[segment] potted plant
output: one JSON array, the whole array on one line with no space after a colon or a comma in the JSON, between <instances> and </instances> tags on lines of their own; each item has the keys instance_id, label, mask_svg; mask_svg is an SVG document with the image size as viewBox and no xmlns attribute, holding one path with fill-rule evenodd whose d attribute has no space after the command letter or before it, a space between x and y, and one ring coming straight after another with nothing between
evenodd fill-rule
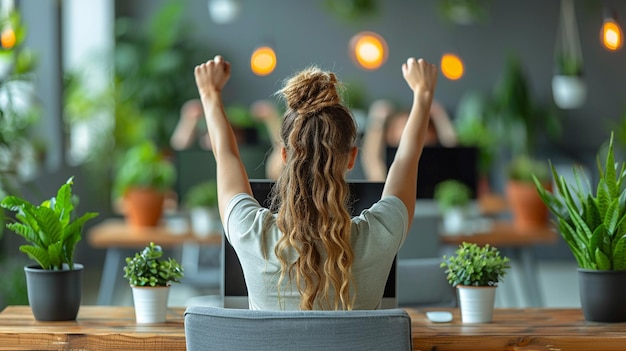
<instances>
[{"instance_id":1,"label":"potted plant","mask_svg":"<svg viewBox=\"0 0 626 351\"><path fill-rule=\"evenodd\" d=\"M490 105L488 124L493 125L493 130L498 137L498 144L507 146L511 156L506 162L508 166L508 175L505 191L515 226L520 230L526 230L537 227L531 222L531 226L526 226L526 221L522 219L532 215L526 214L527 210L535 210L530 207L518 203L526 204L526 198L534 198L535 202L542 208L541 212L547 215L547 210L537 198L536 191L530 177L533 172L548 172L540 166L535 153L538 143L544 131L547 138L555 139L560 133L560 124L554 108L540 105L534 101L528 80L522 65L517 57L509 55L504 73L496 85ZM541 224L546 225L544 220Z\"/></svg>"},{"instance_id":2,"label":"potted plant","mask_svg":"<svg viewBox=\"0 0 626 351\"><path fill-rule=\"evenodd\" d=\"M73 177L70 177L58 190L56 196L44 201L38 206L16 196L7 196L0 202L0 206L16 213L14 222L6 224L7 228L26 239L31 244L20 246L20 250L38 263L34 265L29 265L24 268L27 282L28 299L36 320L47 321L75 320L81 303L83 265L74 262L74 253L76 244L81 240L81 232L85 222L97 216L96 212L88 212L77 218L73 218L75 207L72 191Z\"/></svg>"},{"instance_id":3,"label":"potted plant","mask_svg":"<svg viewBox=\"0 0 626 351\"><path fill-rule=\"evenodd\" d=\"M462 232L466 221L468 206L470 202L471 194L471 190L466 184L454 179L448 179L437 184L434 191L434 197L439 207L443 214L443 222L445 234L456 234Z\"/></svg>"},{"instance_id":4,"label":"potted plant","mask_svg":"<svg viewBox=\"0 0 626 351\"><path fill-rule=\"evenodd\" d=\"M583 70L583 64L574 5L574 0L561 0L561 8L559 28L556 44L555 57L555 74L552 80L552 89L554 101L557 106L563 109L570 109L577 108L583 105L586 99L586 85L582 76Z\"/></svg>"},{"instance_id":5,"label":"potted plant","mask_svg":"<svg viewBox=\"0 0 626 351\"><path fill-rule=\"evenodd\" d=\"M122 199L124 213L128 223L132 227L149 227L158 225L163 212L163 207L166 193L171 190L176 178L176 171L171 161L158 151L156 145L148 140L131 148L123 157L117 168L117 172L114 184L115 197Z\"/></svg>"},{"instance_id":6,"label":"potted plant","mask_svg":"<svg viewBox=\"0 0 626 351\"><path fill-rule=\"evenodd\" d=\"M506 192L514 227L523 232L546 227L549 223L549 212L547 207L540 198L536 190L533 176L538 180L546 190L552 187L547 163L534 159L527 155L523 154L516 157L512 160L508 166L508 181L506 185Z\"/></svg>"},{"instance_id":7,"label":"potted plant","mask_svg":"<svg viewBox=\"0 0 626 351\"><path fill-rule=\"evenodd\" d=\"M194 185L187 193L185 199L185 205L189 212L192 230L194 234L201 237L205 237L209 235L221 233L222 227L218 209L217 190L217 184L215 180L210 180Z\"/></svg>"},{"instance_id":8,"label":"potted plant","mask_svg":"<svg viewBox=\"0 0 626 351\"><path fill-rule=\"evenodd\" d=\"M555 222L561 235L569 247L577 262L581 305L585 319L597 322L626 322L626 305L622 302L626 292L626 210L626 165L622 162L616 164L614 156L613 134L611 134L608 150L603 166L598 153L598 179L594 193L589 181L574 167L574 181L570 183L551 166L556 191L552 192L545 189L538 178L534 180L538 192L541 198L555 216Z\"/></svg>"},{"instance_id":9,"label":"potted plant","mask_svg":"<svg viewBox=\"0 0 626 351\"><path fill-rule=\"evenodd\" d=\"M474 243L463 242L457 249L454 256L448 257L444 255L441 267L445 267L448 282L457 289L462 319L463 323L483 323L492 321L496 288L510 267L509 258L501 255L498 249L488 244L482 247Z\"/></svg>"},{"instance_id":10,"label":"potted plant","mask_svg":"<svg viewBox=\"0 0 626 351\"><path fill-rule=\"evenodd\" d=\"M161 323L166 321L167 304L169 293L170 283L179 283L179 281L184 275L183 267L174 259L170 258L166 260L162 259L163 253L161 246L157 245L151 241L142 251L138 252L132 257L125 258L124 277L128 280L132 290L136 319L137 323Z\"/></svg>"}]
</instances>

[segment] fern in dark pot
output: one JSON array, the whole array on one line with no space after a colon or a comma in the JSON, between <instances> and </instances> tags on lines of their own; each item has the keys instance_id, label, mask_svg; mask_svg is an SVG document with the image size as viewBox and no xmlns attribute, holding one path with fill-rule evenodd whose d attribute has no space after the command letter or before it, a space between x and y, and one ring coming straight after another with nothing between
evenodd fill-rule
<instances>
[{"instance_id":1,"label":"fern in dark pot","mask_svg":"<svg viewBox=\"0 0 626 351\"><path fill-rule=\"evenodd\" d=\"M74 262L74 254L76 245L81 239L82 228L87 221L97 216L96 212L88 212L75 219L74 214L76 197L72 195L73 177L70 177L58 190L56 196L44 201L38 206L26 200L16 196L7 196L0 202L0 206L15 213L15 221L8 223L6 227L24 238L30 244L20 246L20 251L24 252L38 264L25 266L29 302L36 320L46 321L75 320L81 303L83 265Z\"/></svg>"}]
</instances>

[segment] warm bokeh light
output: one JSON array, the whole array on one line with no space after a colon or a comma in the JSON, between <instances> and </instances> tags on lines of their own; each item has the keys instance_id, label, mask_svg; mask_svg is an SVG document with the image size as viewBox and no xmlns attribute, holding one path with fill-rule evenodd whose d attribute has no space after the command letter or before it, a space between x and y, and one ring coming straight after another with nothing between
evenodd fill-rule
<instances>
[{"instance_id":1,"label":"warm bokeh light","mask_svg":"<svg viewBox=\"0 0 626 351\"><path fill-rule=\"evenodd\" d=\"M623 33L621 27L615 21L611 19L606 19L603 24L600 35L601 37L600 39L602 44L607 50L612 51L616 51L622 48L623 42Z\"/></svg>"},{"instance_id":2,"label":"warm bokeh light","mask_svg":"<svg viewBox=\"0 0 626 351\"><path fill-rule=\"evenodd\" d=\"M379 68L383 65L387 58L387 45L384 39L378 34L371 32L361 32L357 34L350 40L349 49L350 56L357 65L368 70L374 70Z\"/></svg>"},{"instance_id":3,"label":"warm bokeh light","mask_svg":"<svg viewBox=\"0 0 626 351\"><path fill-rule=\"evenodd\" d=\"M252 54L250 63L252 72L257 75L262 76L268 75L273 72L276 66L277 62L276 55L273 49L267 46L263 46L256 49Z\"/></svg>"},{"instance_id":4,"label":"warm bokeh light","mask_svg":"<svg viewBox=\"0 0 626 351\"><path fill-rule=\"evenodd\" d=\"M7 49L11 49L15 46L16 40L15 32L14 32L13 28L9 27L6 27L2 32L0 36L0 42L3 48Z\"/></svg>"},{"instance_id":5,"label":"warm bokeh light","mask_svg":"<svg viewBox=\"0 0 626 351\"><path fill-rule=\"evenodd\" d=\"M463 76L464 72L464 66L462 61L457 55L451 54L444 54L441 59L440 67L442 72L445 77L451 80L458 80Z\"/></svg>"}]
</instances>

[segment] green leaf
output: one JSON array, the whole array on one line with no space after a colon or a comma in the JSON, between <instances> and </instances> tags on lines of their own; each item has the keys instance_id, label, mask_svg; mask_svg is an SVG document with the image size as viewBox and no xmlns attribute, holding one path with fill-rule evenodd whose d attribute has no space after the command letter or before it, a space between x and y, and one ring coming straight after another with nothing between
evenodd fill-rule
<instances>
[{"instance_id":1,"label":"green leaf","mask_svg":"<svg viewBox=\"0 0 626 351\"><path fill-rule=\"evenodd\" d=\"M30 258L34 260L44 269L50 269L51 265L47 250L43 249L43 248L26 245L19 246L19 251L26 253Z\"/></svg>"},{"instance_id":2,"label":"green leaf","mask_svg":"<svg viewBox=\"0 0 626 351\"><path fill-rule=\"evenodd\" d=\"M604 252L602 252L598 247L595 252L595 258L598 270L610 270L612 269L610 260L606 255Z\"/></svg>"},{"instance_id":3,"label":"green leaf","mask_svg":"<svg viewBox=\"0 0 626 351\"><path fill-rule=\"evenodd\" d=\"M613 200L607 208L604 219L605 229L606 227L606 233L612 238L617 228L617 225L620 218L620 210L618 206L619 202L619 198L614 198Z\"/></svg>"},{"instance_id":4,"label":"green leaf","mask_svg":"<svg viewBox=\"0 0 626 351\"><path fill-rule=\"evenodd\" d=\"M604 177L607 187L610 199L618 198L619 189L617 184L616 173L616 168L614 156L613 137L613 132L611 134L605 167L605 173Z\"/></svg>"},{"instance_id":5,"label":"green leaf","mask_svg":"<svg viewBox=\"0 0 626 351\"><path fill-rule=\"evenodd\" d=\"M55 198L54 207L55 213L59 216L62 226L65 226L69 223L71 214L74 209L72 201L72 192L71 187L73 183L73 177L70 177L59 189Z\"/></svg>"},{"instance_id":6,"label":"green leaf","mask_svg":"<svg viewBox=\"0 0 626 351\"><path fill-rule=\"evenodd\" d=\"M626 270L626 235L622 235L617 241L614 246L612 255L613 259L613 270Z\"/></svg>"},{"instance_id":7,"label":"green leaf","mask_svg":"<svg viewBox=\"0 0 626 351\"><path fill-rule=\"evenodd\" d=\"M63 242L57 242L47 247L48 254L50 261L51 268L57 270L61 270L63 267Z\"/></svg>"}]
</instances>

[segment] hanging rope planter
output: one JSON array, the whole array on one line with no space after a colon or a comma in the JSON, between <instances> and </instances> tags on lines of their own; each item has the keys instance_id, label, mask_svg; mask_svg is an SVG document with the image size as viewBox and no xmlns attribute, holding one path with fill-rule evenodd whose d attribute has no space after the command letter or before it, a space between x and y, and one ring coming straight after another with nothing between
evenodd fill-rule
<instances>
[{"instance_id":1,"label":"hanging rope planter","mask_svg":"<svg viewBox=\"0 0 626 351\"><path fill-rule=\"evenodd\" d=\"M583 61L577 26L574 4L574 0L561 0L561 7L559 25L555 49L555 74L552 80L552 85L553 97L556 105L562 109L573 109L581 107L584 103L586 99L586 86L583 76Z\"/></svg>"}]
</instances>

